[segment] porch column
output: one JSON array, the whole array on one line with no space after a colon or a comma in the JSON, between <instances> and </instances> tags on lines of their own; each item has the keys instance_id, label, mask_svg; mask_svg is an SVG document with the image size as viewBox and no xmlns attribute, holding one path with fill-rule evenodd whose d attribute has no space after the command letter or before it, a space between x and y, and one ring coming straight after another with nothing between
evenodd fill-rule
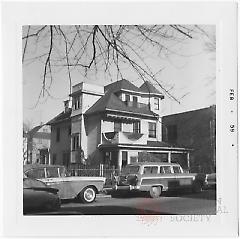
<instances>
[{"instance_id":1,"label":"porch column","mask_svg":"<svg viewBox=\"0 0 240 239\"><path fill-rule=\"evenodd\" d=\"M187 156L187 164L189 170L190 168L190 153L188 151Z\"/></svg>"},{"instance_id":2,"label":"porch column","mask_svg":"<svg viewBox=\"0 0 240 239\"><path fill-rule=\"evenodd\" d=\"M120 149L118 152L118 170L121 170L122 166L122 154Z\"/></svg>"},{"instance_id":3,"label":"porch column","mask_svg":"<svg viewBox=\"0 0 240 239\"><path fill-rule=\"evenodd\" d=\"M168 162L171 163L171 151L169 151L168 154Z\"/></svg>"}]
</instances>

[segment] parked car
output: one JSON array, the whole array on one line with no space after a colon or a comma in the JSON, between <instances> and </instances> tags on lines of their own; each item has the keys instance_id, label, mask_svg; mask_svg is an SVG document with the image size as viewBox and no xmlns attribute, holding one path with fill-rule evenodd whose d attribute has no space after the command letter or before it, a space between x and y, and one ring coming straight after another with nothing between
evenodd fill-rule
<instances>
[{"instance_id":1,"label":"parked car","mask_svg":"<svg viewBox=\"0 0 240 239\"><path fill-rule=\"evenodd\" d=\"M207 189L215 189L216 191L216 173L212 173L210 174L206 174L204 188Z\"/></svg>"},{"instance_id":2,"label":"parked car","mask_svg":"<svg viewBox=\"0 0 240 239\"><path fill-rule=\"evenodd\" d=\"M60 199L58 195L58 189L48 187L46 184L38 180L33 179L29 178L23 178L23 212L25 213L31 210L40 210L38 209L45 210L57 210L59 209L61 204Z\"/></svg>"},{"instance_id":3,"label":"parked car","mask_svg":"<svg viewBox=\"0 0 240 239\"><path fill-rule=\"evenodd\" d=\"M102 191L106 179L103 177L72 176L68 176L67 172L65 167L60 165L51 165L35 164L30 165L24 165L24 173L27 177L32 178L38 179L45 183L50 187L57 188L59 191L59 195L61 199L76 199L84 203L92 203L96 199L96 194Z\"/></svg>"},{"instance_id":4,"label":"parked car","mask_svg":"<svg viewBox=\"0 0 240 239\"><path fill-rule=\"evenodd\" d=\"M112 190L112 196L121 194L125 194L131 191L140 192L145 192L149 193L150 197L155 198L159 197L163 191L171 191L185 189L190 189L194 192L200 192L204 186L205 175L201 174L191 173L184 173L180 165L175 163L164 163L144 162L127 165L122 171L120 175L116 179L115 184Z\"/></svg>"}]
</instances>

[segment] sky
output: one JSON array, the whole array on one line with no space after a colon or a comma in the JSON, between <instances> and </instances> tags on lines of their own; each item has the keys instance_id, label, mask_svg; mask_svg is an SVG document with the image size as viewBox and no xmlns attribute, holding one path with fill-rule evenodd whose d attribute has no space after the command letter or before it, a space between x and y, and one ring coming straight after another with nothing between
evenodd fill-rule
<instances>
[{"instance_id":1,"label":"sky","mask_svg":"<svg viewBox=\"0 0 240 239\"><path fill-rule=\"evenodd\" d=\"M180 54L171 54L160 58L155 56L154 52L149 51L149 56L146 60L149 65L154 69L163 69L157 74L158 79L172 95L180 101L180 104L166 96L162 103L162 115L172 114L207 107L216 103L216 84L215 80L216 66L215 53L206 49L206 38L188 39L172 48ZM46 123L58 114L63 111L63 101L68 99L69 91L69 80L66 68L59 68L54 71L54 76L50 90L51 96L43 98L36 105L41 88L44 69L42 62L38 60L27 64L23 64L23 121L29 124L33 127L42 123ZM106 85L118 79L116 77L108 78L103 70L89 72L86 77L80 71L76 70L72 72L72 85L85 81L95 84L102 85ZM127 67L125 67L123 77L139 87L143 83L142 80ZM215 35L215 26L205 26L205 28L211 36ZM45 47L44 42L38 42L38 49L41 43L40 49ZM154 86L161 91L157 85L152 82ZM31 49L36 47L32 42ZM30 52L34 54L34 49Z\"/></svg>"}]
</instances>

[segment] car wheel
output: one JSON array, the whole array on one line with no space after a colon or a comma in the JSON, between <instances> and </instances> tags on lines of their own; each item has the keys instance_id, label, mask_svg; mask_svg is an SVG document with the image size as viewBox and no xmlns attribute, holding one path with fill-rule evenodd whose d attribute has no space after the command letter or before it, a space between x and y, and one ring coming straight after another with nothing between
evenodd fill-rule
<instances>
[{"instance_id":1,"label":"car wheel","mask_svg":"<svg viewBox=\"0 0 240 239\"><path fill-rule=\"evenodd\" d=\"M193 188L192 189L193 193L200 193L202 190L202 185L199 181L195 181L193 184Z\"/></svg>"},{"instance_id":2,"label":"car wheel","mask_svg":"<svg viewBox=\"0 0 240 239\"><path fill-rule=\"evenodd\" d=\"M157 198L161 195L162 189L160 186L154 186L156 187L151 187L151 190L150 188L149 194L151 198Z\"/></svg>"},{"instance_id":3,"label":"car wheel","mask_svg":"<svg viewBox=\"0 0 240 239\"><path fill-rule=\"evenodd\" d=\"M94 188L92 187L87 187L83 189L80 195L81 199L82 202L85 203L93 203L91 202L95 201L96 197L96 192Z\"/></svg>"}]
</instances>

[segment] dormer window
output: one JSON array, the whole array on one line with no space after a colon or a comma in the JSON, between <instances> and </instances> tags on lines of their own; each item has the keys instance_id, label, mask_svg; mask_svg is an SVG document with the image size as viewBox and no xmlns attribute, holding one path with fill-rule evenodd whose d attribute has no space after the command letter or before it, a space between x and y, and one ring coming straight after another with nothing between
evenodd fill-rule
<instances>
[{"instance_id":1,"label":"dormer window","mask_svg":"<svg viewBox=\"0 0 240 239\"><path fill-rule=\"evenodd\" d=\"M135 96L133 96L133 107L137 107L138 103L138 98Z\"/></svg>"},{"instance_id":2,"label":"dormer window","mask_svg":"<svg viewBox=\"0 0 240 239\"><path fill-rule=\"evenodd\" d=\"M155 110L159 110L160 109L159 104L159 98L156 98L155 96L154 101L154 108Z\"/></svg>"},{"instance_id":3,"label":"dormer window","mask_svg":"<svg viewBox=\"0 0 240 239\"><path fill-rule=\"evenodd\" d=\"M131 95L127 94L125 96L125 102L129 102L130 100L130 96Z\"/></svg>"}]
</instances>

